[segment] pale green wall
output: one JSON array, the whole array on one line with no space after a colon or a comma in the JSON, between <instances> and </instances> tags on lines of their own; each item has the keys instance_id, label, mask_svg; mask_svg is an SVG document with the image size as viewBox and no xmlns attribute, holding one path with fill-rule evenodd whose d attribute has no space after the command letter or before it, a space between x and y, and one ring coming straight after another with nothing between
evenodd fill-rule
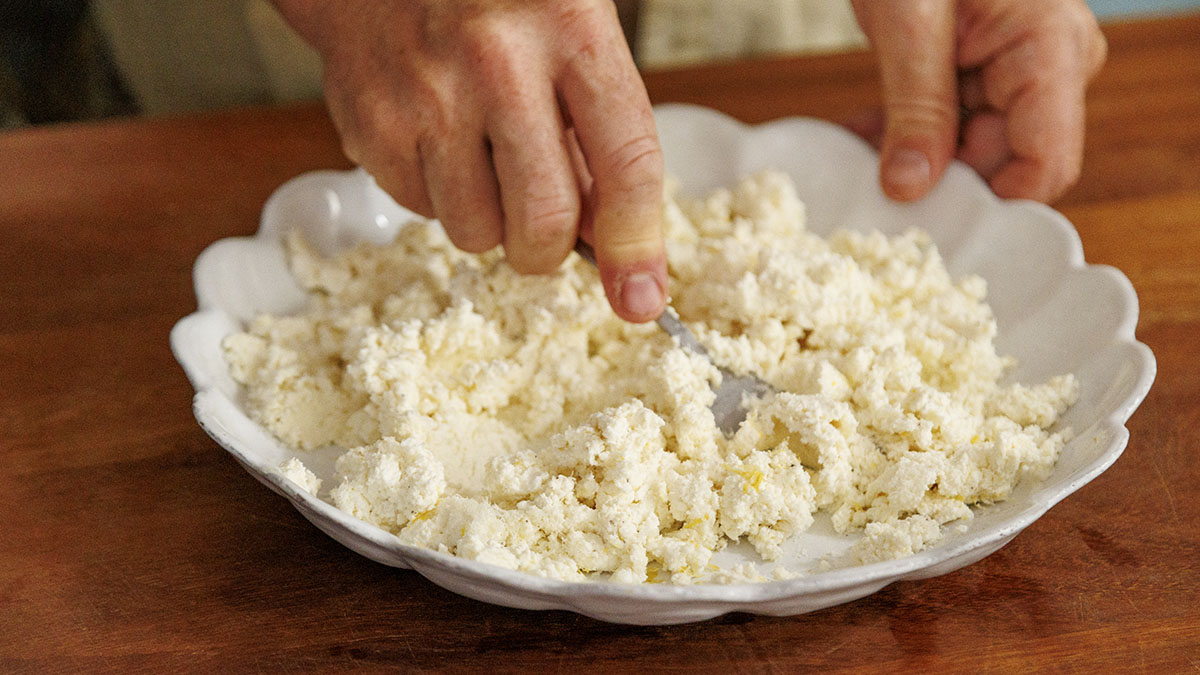
<instances>
[{"instance_id":1,"label":"pale green wall","mask_svg":"<svg viewBox=\"0 0 1200 675\"><path fill-rule=\"evenodd\" d=\"M1088 0L1088 4L1097 15L1102 19L1133 15L1149 14L1182 11L1200 11L1200 0Z\"/></svg>"}]
</instances>

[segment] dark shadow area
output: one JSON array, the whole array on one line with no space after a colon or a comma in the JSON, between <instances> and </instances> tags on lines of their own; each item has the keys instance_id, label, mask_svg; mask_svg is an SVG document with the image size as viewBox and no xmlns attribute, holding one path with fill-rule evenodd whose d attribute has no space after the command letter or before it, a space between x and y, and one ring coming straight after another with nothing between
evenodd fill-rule
<instances>
[{"instance_id":1,"label":"dark shadow area","mask_svg":"<svg viewBox=\"0 0 1200 675\"><path fill-rule=\"evenodd\" d=\"M0 0L0 128L102 118L137 113L137 108L113 65L101 35L95 26L86 0Z\"/></svg>"}]
</instances>

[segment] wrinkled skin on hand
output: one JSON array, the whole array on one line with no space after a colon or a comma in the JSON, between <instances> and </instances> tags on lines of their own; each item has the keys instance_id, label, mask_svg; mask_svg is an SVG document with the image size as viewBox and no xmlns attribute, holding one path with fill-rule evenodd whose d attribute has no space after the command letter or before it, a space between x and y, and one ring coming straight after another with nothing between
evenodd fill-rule
<instances>
[{"instance_id":1,"label":"wrinkled skin on hand","mask_svg":"<svg viewBox=\"0 0 1200 675\"><path fill-rule=\"evenodd\" d=\"M884 107L852 121L850 126L880 147L882 156L881 179L886 194L905 201L923 196L938 180L951 159L957 157L973 167L999 196L1052 202L1078 180L1083 153L1085 88L1105 60L1106 42L1084 0L1037 2L1016 0L853 0L854 10L877 55L883 84Z\"/></svg>"},{"instance_id":2,"label":"wrinkled skin on hand","mask_svg":"<svg viewBox=\"0 0 1200 675\"><path fill-rule=\"evenodd\" d=\"M524 273L548 273L560 264L580 236L592 243L608 298L618 316L634 322L656 318L666 305L667 279L661 224L662 156L647 95L624 40L612 0L274 0L287 20L324 57L326 101L348 157L366 168L395 200L420 214L440 218L453 243L465 250L479 253L502 243L512 267ZM883 85L884 109L866 113L849 125L881 148L881 186L893 199L913 201L932 189L954 156L973 166L999 196L1053 201L1078 179L1083 149L1084 90L1105 59L1106 44L1084 0L851 0L878 57Z\"/></svg>"},{"instance_id":3,"label":"wrinkled skin on hand","mask_svg":"<svg viewBox=\"0 0 1200 675\"><path fill-rule=\"evenodd\" d=\"M384 190L409 209L441 220L452 241L465 251L482 252L502 243L512 267L522 273L548 273L560 265L580 235L592 243L606 291L617 315L634 322L657 318L666 304L667 277L661 227L662 157L648 97L626 44L611 0L420 0L364 1L276 0L285 17L324 58L326 100L348 157L368 170Z\"/></svg>"}]
</instances>

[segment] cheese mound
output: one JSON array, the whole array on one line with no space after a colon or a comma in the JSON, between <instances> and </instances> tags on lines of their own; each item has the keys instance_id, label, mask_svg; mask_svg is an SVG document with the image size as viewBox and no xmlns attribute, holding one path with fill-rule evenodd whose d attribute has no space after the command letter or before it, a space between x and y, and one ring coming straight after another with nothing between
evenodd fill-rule
<instances>
[{"instance_id":1,"label":"cheese mound","mask_svg":"<svg viewBox=\"0 0 1200 675\"><path fill-rule=\"evenodd\" d=\"M911 554L940 539L943 524L972 518L970 505L1004 500L1020 480L1045 478L1070 432L1047 431L1079 394L1071 374L1030 386L997 384L1012 361L995 354L996 326L979 277L952 280L928 236L917 230L894 236L840 232L826 240L805 230L803 208L787 175L766 171L700 200L677 199L669 189L664 212L674 306L722 367L765 378L778 392L753 403L744 425L729 439L718 430L709 409L720 373L708 360L683 350L655 325L629 325L612 315L593 267L574 254L550 276L519 276L497 251L478 256L457 251L437 225L411 222L388 247L361 246L326 260L295 238L288 242L292 272L311 297L306 311L292 316L261 316L224 341L225 354L252 416L286 443L301 449L343 447L327 497L339 508L418 546L567 581L604 577L621 582L718 580L710 559L730 542L747 541L768 561L779 558L783 541L811 526L816 511L827 512L839 533L862 532L853 554L862 563ZM321 483L300 464L288 462L284 472L315 493Z\"/></svg>"}]
</instances>

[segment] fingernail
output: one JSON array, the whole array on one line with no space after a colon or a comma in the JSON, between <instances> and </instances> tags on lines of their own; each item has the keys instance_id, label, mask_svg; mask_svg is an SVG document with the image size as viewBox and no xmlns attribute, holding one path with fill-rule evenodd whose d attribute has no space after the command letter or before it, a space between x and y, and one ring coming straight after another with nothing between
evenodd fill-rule
<instances>
[{"instance_id":1,"label":"fingernail","mask_svg":"<svg viewBox=\"0 0 1200 675\"><path fill-rule=\"evenodd\" d=\"M626 311L637 316L654 316L661 310L665 296L663 290L656 279L651 273L639 272L631 275L622 284L620 292L620 300Z\"/></svg>"},{"instance_id":2,"label":"fingernail","mask_svg":"<svg viewBox=\"0 0 1200 675\"><path fill-rule=\"evenodd\" d=\"M891 154L885 168L885 174L888 182L897 187L918 189L923 188L929 183L931 174L931 163L924 153L910 149L901 149Z\"/></svg>"}]
</instances>

